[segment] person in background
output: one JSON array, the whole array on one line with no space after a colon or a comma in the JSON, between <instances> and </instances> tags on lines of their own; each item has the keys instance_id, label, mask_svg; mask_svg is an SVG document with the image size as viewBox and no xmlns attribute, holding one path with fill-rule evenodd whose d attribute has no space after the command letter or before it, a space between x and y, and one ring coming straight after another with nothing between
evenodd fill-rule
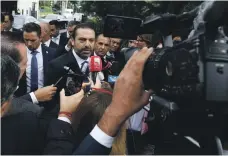
<instances>
[{"instance_id":1,"label":"person in background","mask_svg":"<svg viewBox=\"0 0 228 156\"><path fill-rule=\"evenodd\" d=\"M49 22L50 27L51 31L51 33L52 41L56 43L57 45L62 46L64 47L67 43L68 41L67 37L61 34L60 33L60 24L57 20L53 20Z\"/></svg>"},{"instance_id":2,"label":"person in background","mask_svg":"<svg viewBox=\"0 0 228 156\"><path fill-rule=\"evenodd\" d=\"M15 31L20 31L12 27L14 20L14 18L12 14L5 14L4 17L5 15L4 20L4 31L12 31L10 32Z\"/></svg>"},{"instance_id":3,"label":"person in background","mask_svg":"<svg viewBox=\"0 0 228 156\"><path fill-rule=\"evenodd\" d=\"M33 112L36 112L41 109L37 104L41 103L42 102L48 101L52 99L52 91L56 91L56 87L51 86L48 86L37 89L36 91L28 93L23 95L17 96L15 94L15 97L12 102L13 104L9 113L7 114L11 114L17 112L22 112L25 110L29 110ZM27 66L27 60L28 62L27 55L27 49L24 42L22 34L18 32L4 32L1 34L2 44L3 44L7 45L5 46L11 46L15 47L18 51L2 51L2 54L8 55L17 63L20 68L20 79L22 78L26 70ZM26 100L26 102L24 101L22 100ZM19 89L19 88L20 87L16 88ZM13 103L15 102L16 104Z\"/></svg>"},{"instance_id":4,"label":"person in background","mask_svg":"<svg viewBox=\"0 0 228 156\"><path fill-rule=\"evenodd\" d=\"M25 72L20 80L19 87L15 94L15 95L19 97L25 95L26 93L30 93L31 98L38 103L39 101L37 100L38 96L34 93L37 93L38 89L38 88L42 88L44 86L44 82L46 78L47 66L48 62L54 58L55 56L55 52L51 49L41 44L41 40L40 35L41 37L41 29L39 25L35 23L29 23L24 26L23 33L23 37L25 42L27 54L28 62L27 60L26 72ZM54 95L56 90L56 87L51 89L51 94Z\"/></svg>"},{"instance_id":5,"label":"person in background","mask_svg":"<svg viewBox=\"0 0 228 156\"><path fill-rule=\"evenodd\" d=\"M143 35L139 35L137 38L137 47L141 49L144 47L151 47L152 45L152 39L153 35L151 34L141 34Z\"/></svg>"},{"instance_id":6,"label":"person in background","mask_svg":"<svg viewBox=\"0 0 228 156\"><path fill-rule=\"evenodd\" d=\"M108 51L105 57L106 59L106 60L112 63L112 67L110 69L110 75L118 76L121 71L123 68L125 64L125 61L124 54L120 52L121 42L122 40L118 38L110 38L111 41L109 53Z\"/></svg>"},{"instance_id":7,"label":"person in background","mask_svg":"<svg viewBox=\"0 0 228 156\"><path fill-rule=\"evenodd\" d=\"M103 67L102 72L99 72L99 76L100 80L104 80L107 81L108 79L109 70L111 66L111 63L105 59L107 58L105 57L107 53L110 49L110 38L106 37L105 38L103 34L99 34L98 36L97 34L96 41L94 47L94 51L92 55L94 56L98 56L100 57L102 61L102 65Z\"/></svg>"},{"instance_id":8,"label":"person in background","mask_svg":"<svg viewBox=\"0 0 228 156\"><path fill-rule=\"evenodd\" d=\"M4 21L5 15L4 17L3 13L1 13L1 26L0 24L1 33L4 29Z\"/></svg>"},{"instance_id":9,"label":"person in background","mask_svg":"<svg viewBox=\"0 0 228 156\"><path fill-rule=\"evenodd\" d=\"M67 32L66 32L62 34L66 36L68 41L66 45L65 44L65 49L61 48L63 49L60 49L66 53L69 52L72 48L73 47L72 42L72 38L73 32L75 28L79 23L80 25L80 22L76 21L71 21L68 23Z\"/></svg>"},{"instance_id":10,"label":"person in background","mask_svg":"<svg viewBox=\"0 0 228 156\"><path fill-rule=\"evenodd\" d=\"M41 31L41 42L46 45L46 46L50 48L57 49L58 45L59 44L57 44L51 40L51 36L50 38L51 32L50 27L48 23L40 23Z\"/></svg>"},{"instance_id":11,"label":"person in background","mask_svg":"<svg viewBox=\"0 0 228 156\"><path fill-rule=\"evenodd\" d=\"M77 142L76 148L80 144L83 139L90 133L93 128L99 121L104 113L106 109L110 104L112 99L112 90L108 83L104 82L103 83L99 85L101 86L95 88L95 90L93 90L85 95L81 102L79 109L74 113L73 117L72 126L74 130L76 135L75 139ZM126 128L124 124L120 129L120 130L116 137L112 147L111 155L126 155Z\"/></svg>"},{"instance_id":12,"label":"person in background","mask_svg":"<svg viewBox=\"0 0 228 156\"><path fill-rule=\"evenodd\" d=\"M7 113L10 107L13 96L19 82L20 70L17 64L7 55L1 55L1 93L1 118ZM8 51L13 50L18 51L14 48L9 49L8 47L4 48L1 47L1 50L5 51L10 50Z\"/></svg>"},{"instance_id":13,"label":"person in background","mask_svg":"<svg viewBox=\"0 0 228 156\"><path fill-rule=\"evenodd\" d=\"M137 40L129 40L128 42L128 46L129 48L133 48L137 47Z\"/></svg>"}]
</instances>

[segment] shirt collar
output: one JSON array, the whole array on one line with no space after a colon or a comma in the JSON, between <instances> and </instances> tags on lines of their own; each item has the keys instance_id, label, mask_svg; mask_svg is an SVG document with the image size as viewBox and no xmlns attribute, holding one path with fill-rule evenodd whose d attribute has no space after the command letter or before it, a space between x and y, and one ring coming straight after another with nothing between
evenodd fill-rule
<instances>
[{"instance_id":1,"label":"shirt collar","mask_svg":"<svg viewBox=\"0 0 228 156\"><path fill-rule=\"evenodd\" d=\"M67 30L67 38L70 38L70 36Z\"/></svg>"},{"instance_id":2,"label":"shirt collar","mask_svg":"<svg viewBox=\"0 0 228 156\"><path fill-rule=\"evenodd\" d=\"M88 61L89 63L90 59L89 57L85 60L79 57L75 51L74 48L72 51L75 58L79 66L81 67L81 64L86 61Z\"/></svg>"},{"instance_id":3,"label":"shirt collar","mask_svg":"<svg viewBox=\"0 0 228 156\"><path fill-rule=\"evenodd\" d=\"M60 39L60 33L57 37L53 37L53 38Z\"/></svg>"},{"instance_id":4,"label":"shirt collar","mask_svg":"<svg viewBox=\"0 0 228 156\"><path fill-rule=\"evenodd\" d=\"M37 51L39 53L43 52L42 51L41 44L39 46L35 51ZM27 48L28 52L31 54L32 51Z\"/></svg>"},{"instance_id":5,"label":"shirt collar","mask_svg":"<svg viewBox=\"0 0 228 156\"><path fill-rule=\"evenodd\" d=\"M12 28L8 31L12 32L14 30Z\"/></svg>"},{"instance_id":6,"label":"shirt collar","mask_svg":"<svg viewBox=\"0 0 228 156\"><path fill-rule=\"evenodd\" d=\"M44 43L48 48L50 45L51 40L50 39Z\"/></svg>"}]
</instances>

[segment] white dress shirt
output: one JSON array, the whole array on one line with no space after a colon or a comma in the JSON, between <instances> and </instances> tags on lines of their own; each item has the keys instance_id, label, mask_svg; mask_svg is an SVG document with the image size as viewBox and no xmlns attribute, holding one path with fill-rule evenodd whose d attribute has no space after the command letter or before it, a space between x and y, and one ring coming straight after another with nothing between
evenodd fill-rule
<instances>
[{"instance_id":1,"label":"white dress shirt","mask_svg":"<svg viewBox=\"0 0 228 156\"><path fill-rule=\"evenodd\" d=\"M49 47L51 42L51 39L50 39L44 43L47 47Z\"/></svg>"},{"instance_id":2,"label":"white dress shirt","mask_svg":"<svg viewBox=\"0 0 228 156\"><path fill-rule=\"evenodd\" d=\"M74 52L74 48L72 51L75 58L77 62L80 69L81 69L82 63L86 61L88 61L88 64L90 62L90 58L89 57L85 60L79 57L75 51Z\"/></svg>"},{"instance_id":3,"label":"white dress shirt","mask_svg":"<svg viewBox=\"0 0 228 156\"><path fill-rule=\"evenodd\" d=\"M60 39L60 34L56 37L52 37L52 41L56 43L58 45L59 45Z\"/></svg>"},{"instance_id":4,"label":"white dress shirt","mask_svg":"<svg viewBox=\"0 0 228 156\"><path fill-rule=\"evenodd\" d=\"M127 124L128 122L128 129L138 131L140 132L142 128L142 125L145 111L146 110L142 109L136 113L129 118Z\"/></svg>"},{"instance_id":5,"label":"white dress shirt","mask_svg":"<svg viewBox=\"0 0 228 156\"><path fill-rule=\"evenodd\" d=\"M66 34L67 32L67 38L70 38L70 36L67 30Z\"/></svg>"},{"instance_id":6,"label":"white dress shirt","mask_svg":"<svg viewBox=\"0 0 228 156\"><path fill-rule=\"evenodd\" d=\"M38 63L38 88L39 88L43 87L44 83L44 72L43 68L44 70L43 63L43 56L42 52L41 43L40 46L36 50L38 53L37 52L36 56ZM28 59L27 63L26 74L27 90L27 93L32 92L30 91L31 87L31 65L32 55L30 50L28 48L27 50L27 55Z\"/></svg>"}]
</instances>

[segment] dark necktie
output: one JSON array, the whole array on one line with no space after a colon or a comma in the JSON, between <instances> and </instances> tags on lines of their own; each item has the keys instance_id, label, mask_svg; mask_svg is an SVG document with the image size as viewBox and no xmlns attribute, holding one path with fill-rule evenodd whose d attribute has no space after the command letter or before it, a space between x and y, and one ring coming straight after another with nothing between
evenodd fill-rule
<instances>
[{"instance_id":1,"label":"dark necktie","mask_svg":"<svg viewBox=\"0 0 228 156\"><path fill-rule=\"evenodd\" d=\"M88 65L88 61L84 61L81 65L81 72L85 74L87 73Z\"/></svg>"},{"instance_id":2,"label":"dark necktie","mask_svg":"<svg viewBox=\"0 0 228 156\"><path fill-rule=\"evenodd\" d=\"M31 68L31 92L37 90L38 88L38 62L36 56L36 54L39 52L35 51L32 51L31 55L32 53Z\"/></svg>"}]
</instances>

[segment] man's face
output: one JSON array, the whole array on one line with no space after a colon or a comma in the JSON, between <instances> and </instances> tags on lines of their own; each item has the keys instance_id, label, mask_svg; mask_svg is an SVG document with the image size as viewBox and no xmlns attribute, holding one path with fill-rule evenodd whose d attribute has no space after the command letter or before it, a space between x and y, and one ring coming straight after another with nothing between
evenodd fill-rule
<instances>
[{"instance_id":1,"label":"man's face","mask_svg":"<svg viewBox=\"0 0 228 156\"><path fill-rule=\"evenodd\" d=\"M129 40L128 45L128 47L137 47L137 41L135 40Z\"/></svg>"},{"instance_id":2,"label":"man's face","mask_svg":"<svg viewBox=\"0 0 228 156\"><path fill-rule=\"evenodd\" d=\"M32 51L32 50L36 50L40 45L41 40L39 36L38 36L36 32L24 32L23 35L25 43L25 45L26 45L28 49Z\"/></svg>"},{"instance_id":3,"label":"man's face","mask_svg":"<svg viewBox=\"0 0 228 156\"><path fill-rule=\"evenodd\" d=\"M94 30L87 28L78 28L76 32L76 36L74 40L72 40L72 44L74 47L75 52L83 59L88 59L86 58L90 57L94 47L95 39L95 34Z\"/></svg>"},{"instance_id":4,"label":"man's face","mask_svg":"<svg viewBox=\"0 0 228 156\"><path fill-rule=\"evenodd\" d=\"M119 49L120 45L121 39L115 38L111 38L111 46L110 47L111 51L115 52Z\"/></svg>"},{"instance_id":5,"label":"man's face","mask_svg":"<svg viewBox=\"0 0 228 156\"><path fill-rule=\"evenodd\" d=\"M50 38L50 29L48 29L48 27L42 24L40 25L41 29L41 38L42 42L45 42L49 40Z\"/></svg>"},{"instance_id":6,"label":"man's face","mask_svg":"<svg viewBox=\"0 0 228 156\"><path fill-rule=\"evenodd\" d=\"M103 57L104 57L109 50L110 48L110 39L106 37L105 37L102 35L98 36L98 37L95 44L94 50L98 56Z\"/></svg>"},{"instance_id":7,"label":"man's face","mask_svg":"<svg viewBox=\"0 0 228 156\"><path fill-rule=\"evenodd\" d=\"M5 16L4 25L4 30L5 30L9 31L12 27L12 23L13 25L12 20L11 22L8 15Z\"/></svg>"},{"instance_id":8,"label":"man's face","mask_svg":"<svg viewBox=\"0 0 228 156\"><path fill-rule=\"evenodd\" d=\"M138 35L137 40L137 47L141 49L142 48L147 47L147 43L140 37Z\"/></svg>"},{"instance_id":9,"label":"man's face","mask_svg":"<svg viewBox=\"0 0 228 156\"><path fill-rule=\"evenodd\" d=\"M55 25L50 25L51 33L51 37L57 37L59 34L59 29L57 29Z\"/></svg>"},{"instance_id":10,"label":"man's face","mask_svg":"<svg viewBox=\"0 0 228 156\"><path fill-rule=\"evenodd\" d=\"M68 26L67 30L70 36L71 37L73 33L74 29L76 26L77 25L69 27Z\"/></svg>"},{"instance_id":11,"label":"man's face","mask_svg":"<svg viewBox=\"0 0 228 156\"><path fill-rule=\"evenodd\" d=\"M19 64L20 70L20 77L19 78L20 80L23 75L27 67L27 50L25 44L20 43L16 45L17 50L18 49L22 60L21 61Z\"/></svg>"}]
</instances>

